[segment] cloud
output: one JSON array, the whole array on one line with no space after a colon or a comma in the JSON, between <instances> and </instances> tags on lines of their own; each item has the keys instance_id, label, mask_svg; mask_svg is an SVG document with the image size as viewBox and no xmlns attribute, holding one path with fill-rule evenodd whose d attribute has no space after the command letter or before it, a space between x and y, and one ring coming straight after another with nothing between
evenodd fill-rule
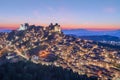
<instances>
[{"instance_id":1,"label":"cloud","mask_svg":"<svg viewBox=\"0 0 120 80\"><path fill-rule=\"evenodd\" d=\"M110 13L115 13L116 12L116 8L112 7L108 7L104 9L105 12Z\"/></svg>"},{"instance_id":2,"label":"cloud","mask_svg":"<svg viewBox=\"0 0 120 80\"><path fill-rule=\"evenodd\" d=\"M54 12L55 8L48 6L47 9L52 12L53 10Z\"/></svg>"},{"instance_id":3,"label":"cloud","mask_svg":"<svg viewBox=\"0 0 120 80\"><path fill-rule=\"evenodd\" d=\"M40 15L39 10L34 10L33 13L33 15L39 17Z\"/></svg>"}]
</instances>

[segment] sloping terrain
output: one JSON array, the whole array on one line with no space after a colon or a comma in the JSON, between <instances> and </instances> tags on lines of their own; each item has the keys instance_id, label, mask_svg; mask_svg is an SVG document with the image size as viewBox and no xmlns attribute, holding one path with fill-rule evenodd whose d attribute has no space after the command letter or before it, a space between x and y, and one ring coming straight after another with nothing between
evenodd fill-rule
<instances>
[{"instance_id":1,"label":"sloping terrain","mask_svg":"<svg viewBox=\"0 0 120 80\"><path fill-rule=\"evenodd\" d=\"M120 78L120 50L116 48L112 48L112 47L89 40L85 40L71 36L65 35L60 29L58 25L51 25L45 28L43 27L37 26L31 25L33 26L28 26L28 28L24 30L15 30L7 34L1 35L5 38L3 40L1 36L1 43L6 43L1 45L0 49L2 50L1 54L6 54L8 60L15 57L12 54L14 53L19 56L20 56L29 61L32 61L33 63L45 65L49 66L53 65L57 67L62 67L63 69L72 70L75 74L76 72L80 75L94 76L97 77L102 80L114 80L118 78ZM12 63L17 62L19 62L17 60L13 60ZM3 51L4 47L7 50Z\"/></svg>"}]
</instances>

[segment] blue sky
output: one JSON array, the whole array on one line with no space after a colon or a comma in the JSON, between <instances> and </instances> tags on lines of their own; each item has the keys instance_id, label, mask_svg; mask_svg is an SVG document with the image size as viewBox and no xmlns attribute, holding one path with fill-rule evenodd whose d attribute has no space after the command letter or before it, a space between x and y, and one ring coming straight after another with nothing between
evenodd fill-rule
<instances>
[{"instance_id":1,"label":"blue sky","mask_svg":"<svg viewBox=\"0 0 120 80\"><path fill-rule=\"evenodd\" d=\"M45 26L52 22L55 23L57 22L58 23L64 28L78 28L97 29L120 29L120 22L119 24L120 18L120 0L0 0L0 26L1 28L6 27L6 28L17 27L19 26L19 24L27 22L31 24L41 25L45 25Z\"/></svg>"}]
</instances>

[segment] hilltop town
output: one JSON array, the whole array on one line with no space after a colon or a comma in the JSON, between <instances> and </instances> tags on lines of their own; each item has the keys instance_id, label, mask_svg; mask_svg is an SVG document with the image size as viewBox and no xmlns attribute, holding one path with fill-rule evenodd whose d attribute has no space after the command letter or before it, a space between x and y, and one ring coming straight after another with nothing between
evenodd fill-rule
<instances>
[{"instance_id":1,"label":"hilltop town","mask_svg":"<svg viewBox=\"0 0 120 80\"><path fill-rule=\"evenodd\" d=\"M115 49L108 46L105 46L99 43L89 40L84 40L79 38L73 37L75 36L65 35L62 31L60 25L59 25L56 23L55 25L51 23L50 25L46 27L40 26L30 25L27 23L23 24L21 24L19 29L11 31L10 33L0 33L0 65L4 64L5 63L3 59L5 58L6 59L11 63L15 63L23 59L19 58L20 57L37 64L47 65L53 65L57 67L61 67L64 69L72 70L74 72L80 74L80 75L85 74L88 76L95 76L99 78L99 80L115 80L120 79L120 50Z\"/></svg>"}]
</instances>

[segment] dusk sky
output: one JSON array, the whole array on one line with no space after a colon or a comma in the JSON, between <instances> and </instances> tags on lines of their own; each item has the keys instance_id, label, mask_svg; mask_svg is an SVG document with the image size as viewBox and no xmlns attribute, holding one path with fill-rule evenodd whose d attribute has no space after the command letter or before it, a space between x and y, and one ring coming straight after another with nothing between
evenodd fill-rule
<instances>
[{"instance_id":1,"label":"dusk sky","mask_svg":"<svg viewBox=\"0 0 120 80\"><path fill-rule=\"evenodd\" d=\"M13 29L19 27L19 25L26 22L30 24L41 25L46 26L50 24L51 22L54 23L59 23L63 29L83 28L86 29L102 29L106 30L116 29L120 29L120 0L0 0L0 29L4 29L2 28L9 29Z\"/></svg>"}]
</instances>

